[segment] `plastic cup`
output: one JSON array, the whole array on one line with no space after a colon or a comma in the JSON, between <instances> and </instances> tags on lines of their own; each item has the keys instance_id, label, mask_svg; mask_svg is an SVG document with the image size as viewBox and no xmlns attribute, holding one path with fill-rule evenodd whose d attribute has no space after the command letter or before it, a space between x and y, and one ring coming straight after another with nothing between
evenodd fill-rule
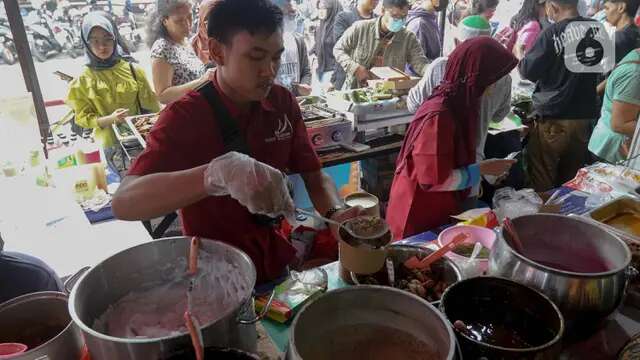
<instances>
[{"instance_id":1,"label":"plastic cup","mask_svg":"<svg viewBox=\"0 0 640 360\"><path fill-rule=\"evenodd\" d=\"M4 360L5 359L10 359L15 357L20 354L24 353L28 348L26 345L19 343L0 343L0 359Z\"/></svg>"}]
</instances>

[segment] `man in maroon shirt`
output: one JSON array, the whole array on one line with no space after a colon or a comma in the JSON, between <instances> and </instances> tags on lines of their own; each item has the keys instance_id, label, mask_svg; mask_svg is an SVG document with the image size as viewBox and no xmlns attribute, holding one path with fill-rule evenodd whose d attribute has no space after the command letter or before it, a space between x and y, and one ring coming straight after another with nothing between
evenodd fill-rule
<instances>
[{"instance_id":1,"label":"man in maroon shirt","mask_svg":"<svg viewBox=\"0 0 640 360\"><path fill-rule=\"evenodd\" d=\"M207 90L193 91L164 109L147 139L147 148L137 159L114 196L112 207L117 218L127 220L151 219L179 209L185 235L205 237L224 241L245 251L256 265L259 282L279 277L295 257L295 250L276 226L256 214L291 216L293 212L293 204L282 173L301 173L316 210L335 220L343 220L356 215L360 209L344 210L332 180L322 173L320 163L309 141L296 99L284 88L274 84L283 50L282 11L268 0L219 0L208 15L209 50L217 68Z\"/></svg>"}]
</instances>

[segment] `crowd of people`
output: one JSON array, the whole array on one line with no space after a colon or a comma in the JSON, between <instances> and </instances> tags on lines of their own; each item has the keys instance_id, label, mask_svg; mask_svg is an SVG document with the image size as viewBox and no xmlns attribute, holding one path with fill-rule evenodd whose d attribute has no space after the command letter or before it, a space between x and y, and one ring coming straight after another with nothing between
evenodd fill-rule
<instances>
[{"instance_id":1,"label":"crowd of people","mask_svg":"<svg viewBox=\"0 0 640 360\"><path fill-rule=\"evenodd\" d=\"M570 71L563 56L568 40L563 34L571 22L596 22L579 14L579 0L526 0L508 24L500 28L492 21L498 0L479 0L451 3L444 34L439 33L438 14L445 6L441 0L359 0L348 7L336 0L316 1L318 25L311 40L300 33L295 4L288 0L206 0L199 5L197 31L192 35L192 4L187 0L159 0L148 24L147 41L151 49L152 65L151 82L135 64L130 63L118 42L118 33L105 13L91 13L81 27L88 60L85 72L72 83L68 101L76 112L78 125L93 129L111 156L117 156L111 124L122 122L125 116L163 110L147 141L147 149L135 160L112 202L116 217L130 220L149 219L180 209L185 234L226 239L249 254L256 264L261 280L276 278L299 254L281 234L272 219L278 215L292 216L294 210L283 173L300 173L316 209L328 218L341 219L356 215L359 210L343 208L332 180L324 175L306 133L295 97L337 89L353 89L367 85L373 67L390 66L422 78L406 97L409 110L415 113L398 159L386 218L397 240L445 224L449 216L474 206L486 187L502 185L518 171L522 172L510 185L546 191L560 186L575 175L578 169L596 160L615 162L622 160L640 114L640 52L640 33L633 20L639 0L611 0L604 3L605 19L615 31L616 67L607 74ZM535 84L529 129L524 142L519 131L488 137L489 122L503 118L511 111L512 72ZM525 169L505 155L524 149Z\"/></svg>"}]
</instances>

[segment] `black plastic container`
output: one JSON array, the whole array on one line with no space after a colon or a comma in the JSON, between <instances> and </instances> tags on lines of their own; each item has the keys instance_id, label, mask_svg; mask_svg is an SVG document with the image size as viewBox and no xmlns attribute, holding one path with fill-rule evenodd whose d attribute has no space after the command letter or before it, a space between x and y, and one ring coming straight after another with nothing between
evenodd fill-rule
<instances>
[{"instance_id":1,"label":"black plastic container","mask_svg":"<svg viewBox=\"0 0 640 360\"><path fill-rule=\"evenodd\" d=\"M558 308L547 297L535 290L507 279L492 277L478 277L459 282L449 287L442 296L440 309L453 325L460 320L465 326L453 326L455 331L464 359L477 359L483 357L490 359L557 359L561 350L561 339L564 332L564 320Z\"/></svg>"}]
</instances>

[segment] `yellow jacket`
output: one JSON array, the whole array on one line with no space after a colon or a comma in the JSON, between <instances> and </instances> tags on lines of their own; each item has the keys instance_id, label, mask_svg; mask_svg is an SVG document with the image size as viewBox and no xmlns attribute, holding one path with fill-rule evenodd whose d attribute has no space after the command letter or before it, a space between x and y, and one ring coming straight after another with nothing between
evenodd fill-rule
<instances>
[{"instance_id":1,"label":"yellow jacket","mask_svg":"<svg viewBox=\"0 0 640 360\"><path fill-rule=\"evenodd\" d=\"M129 109L129 115L140 115L135 95L138 94L143 109L153 112L159 111L160 107L155 95L149 84L143 69L134 65L137 82L132 75L130 66L127 61L121 60L110 69L99 70L88 68L76 79L71 83L66 102L75 112L75 120L78 125L85 128L94 129L94 138L105 147L113 146L116 142L115 135L111 127L100 128L97 123L98 118L112 114L117 108L124 108Z\"/></svg>"}]
</instances>

